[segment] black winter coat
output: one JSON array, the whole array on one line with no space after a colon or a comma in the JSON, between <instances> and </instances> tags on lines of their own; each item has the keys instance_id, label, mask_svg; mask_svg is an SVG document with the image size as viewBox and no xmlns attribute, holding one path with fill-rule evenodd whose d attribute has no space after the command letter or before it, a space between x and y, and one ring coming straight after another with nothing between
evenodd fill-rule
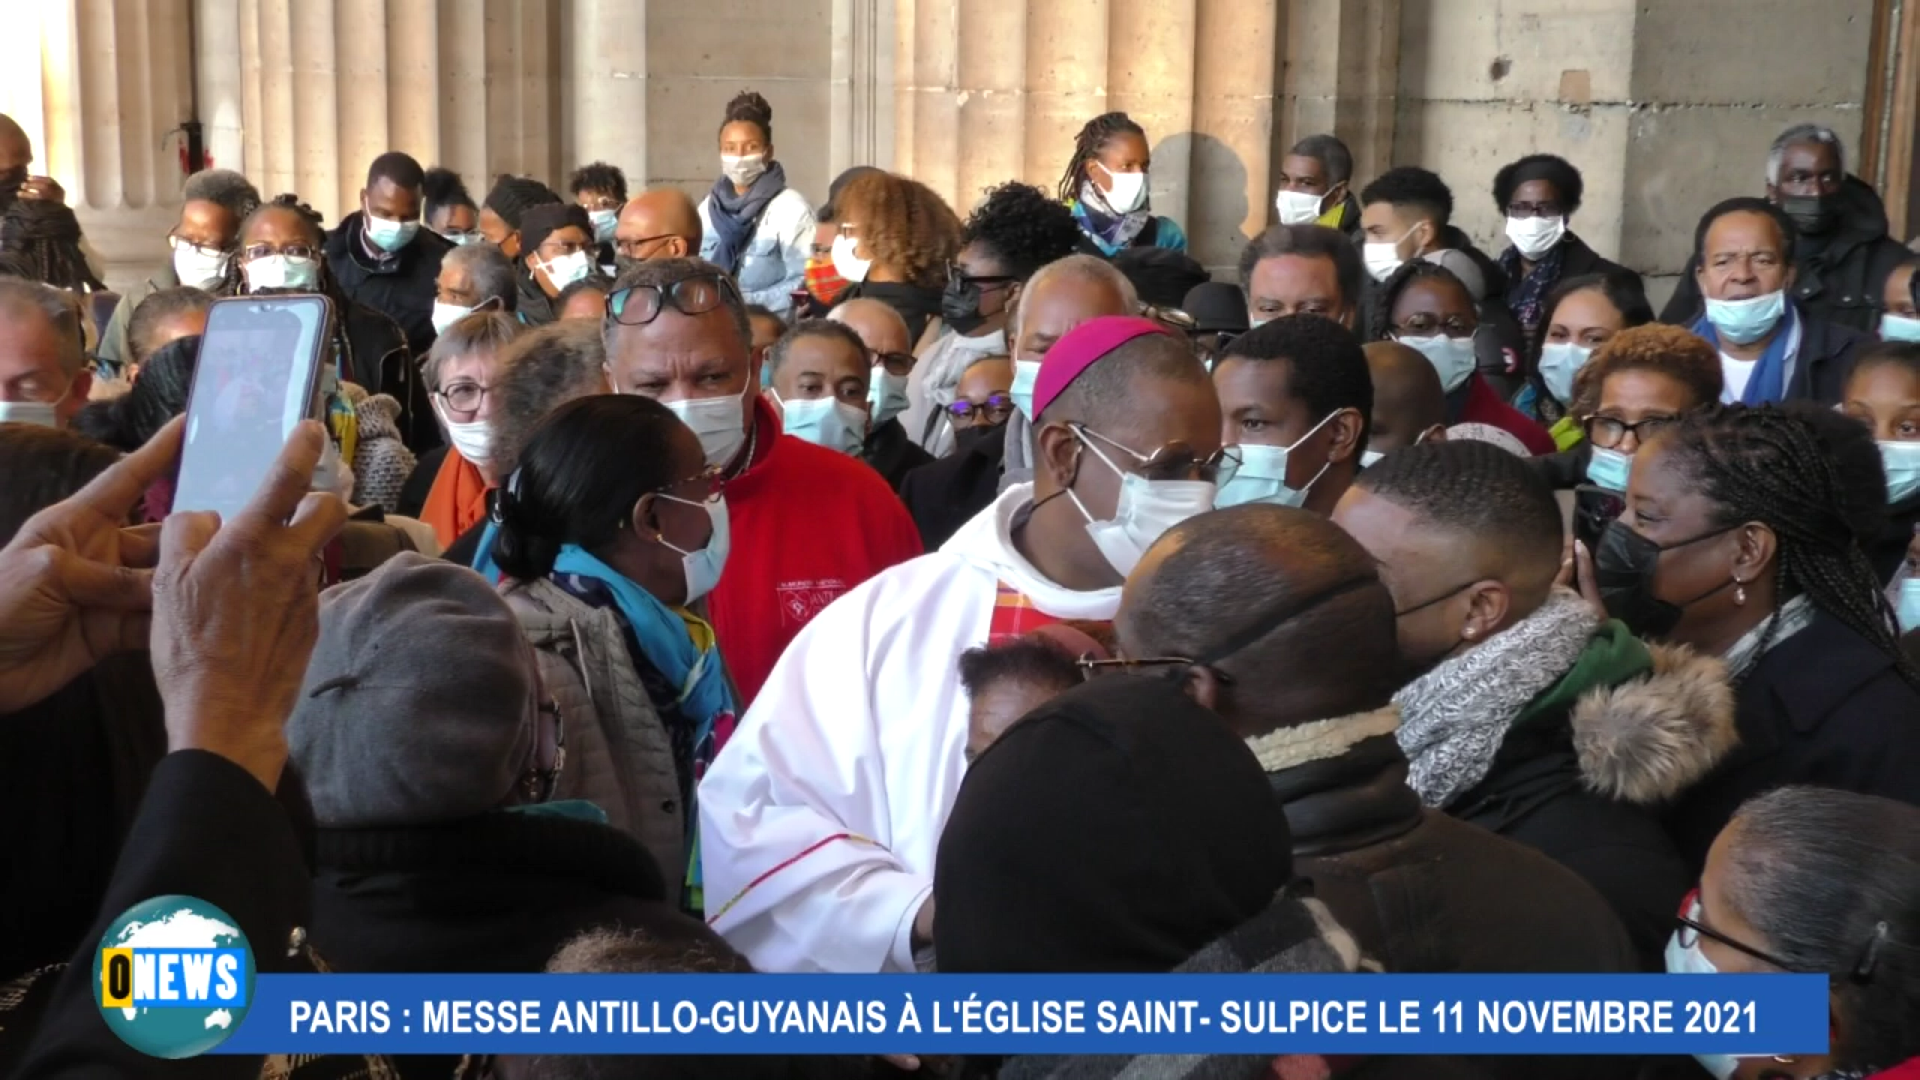
<instances>
[{"instance_id":1,"label":"black winter coat","mask_svg":"<svg viewBox=\"0 0 1920 1080\"><path fill-rule=\"evenodd\" d=\"M1873 342L1865 334L1838 323L1808 317L1802 324L1802 338L1788 394L1790 400L1811 400L1830 405L1840 402L1860 350Z\"/></svg>"},{"instance_id":2,"label":"black winter coat","mask_svg":"<svg viewBox=\"0 0 1920 1080\"><path fill-rule=\"evenodd\" d=\"M346 342L346 354L340 358L340 377L374 393L388 394L402 405L398 423L403 444L417 453L442 445L441 433L432 413L428 392L413 353L399 324L383 313L363 303L348 300L344 306L343 324Z\"/></svg>"},{"instance_id":3,"label":"black winter coat","mask_svg":"<svg viewBox=\"0 0 1920 1080\"><path fill-rule=\"evenodd\" d=\"M424 356L436 336L431 319L442 260L454 245L425 227L402 250L377 259L369 255L363 242L364 212L354 211L326 236L325 250L330 272L348 298L382 312L399 325L414 356Z\"/></svg>"},{"instance_id":4,"label":"black winter coat","mask_svg":"<svg viewBox=\"0 0 1920 1080\"><path fill-rule=\"evenodd\" d=\"M1877 540L1867 546L1867 552L1880 581L1888 583L1899 569L1920 527L1920 494L1888 507L1886 526Z\"/></svg>"},{"instance_id":5,"label":"black winter coat","mask_svg":"<svg viewBox=\"0 0 1920 1080\"><path fill-rule=\"evenodd\" d=\"M909 438L897 416L875 429L866 437L861 458L885 479L890 487L898 494L907 475L913 470L932 463L935 458Z\"/></svg>"},{"instance_id":6,"label":"black winter coat","mask_svg":"<svg viewBox=\"0 0 1920 1080\"><path fill-rule=\"evenodd\" d=\"M1005 456L1006 423L961 441L952 453L908 473L899 487L900 496L919 529L925 551L935 551L970 519L995 501L998 494Z\"/></svg>"},{"instance_id":7,"label":"black winter coat","mask_svg":"<svg viewBox=\"0 0 1920 1080\"><path fill-rule=\"evenodd\" d=\"M909 341L917 346L930 320L941 313L941 289L900 282L869 282L854 283L843 291L833 306L837 307L852 299L863 298L879 300L891 307L902 316L907 325Z\"/></svg>"},{"instance_id":8,"label":"black winter coat","mask_svg":"<svg viewBox=\"0 0 1920 1080\"><path fill-rule=\"evenodd\" d=\"M1893 658L1830 615L1818 613L1804 630L1771 648L1748 672L1736 691L1736 725L1740 743L1709 775L1690 789L1665 814L1666 825L1693 871L1700 870L1714 838L1746 799L1787 784L1813 784L1891 798L1920 806L1920 690L1903 678Z\"/></svg>"},{"instance_id":9,"label":"black winter coat","mask_svg":"<svg viewBox=\"0 0 1920 1080\"><path fill-rule=\"evenodd\" d=\"M1839 219L1828 234L1818 237L1802 235L1796 240L1794 298L1811 317L1830 321L1864 334L1877 334L1884 285L1893 268L1912 253L1889 235L1884 203L1869 185L1850 174L1839 196ZM1703 300L1697 284L1698 258L1690 258L1667 305L1662 310L1659 321L1688 326L1703 313Z\"/></svg>"}]
</instances>

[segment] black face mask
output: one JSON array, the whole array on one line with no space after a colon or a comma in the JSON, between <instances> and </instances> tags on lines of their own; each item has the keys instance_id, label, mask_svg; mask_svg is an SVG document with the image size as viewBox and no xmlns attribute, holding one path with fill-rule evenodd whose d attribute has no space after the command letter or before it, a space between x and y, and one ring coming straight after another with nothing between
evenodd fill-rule
<instances>
[{"instance_id":1,"label":"black face mask","mask_svg":"<svg viewBox=\"0 0 1920 1080\"><path fill-rule=\"evenodd\" d=\"M1783 196L1780 202L1780 208L1793 222L1798 232L1804 235L1821 235L1831 230L1837 218L1837 209L1834 198L1823 195L1813 196Z\"/></svg>"},{"instance_id":2,"label":"black face mask","mask_svg":"<svg viewBox=\"0 0 1920 1080\"><path fill-rule=\"evenodd\" d=\"M1678 623L1687 608L1731 586L1731 579L1679 605L1659 598L1653 593L1653 581L1661 553L1717 537L1739 526L1728 526L1679 542L1663 546L1639 534L1617 519L1607 525L1594 552L1595 580L1608 614L1624 623L1637 637L1658 638L1667 635Z\"/></svg>"},{"instance_id":3,"label":"black face mask","mask_svg":"<svg viewBox=\"0 0 1920 1080\"><path fill-rule=\"evenodd\" d=\"M962 278L955 277L950 279L942 295L941 306L942 318L946 325L963 335L970 335L985 323L987 317L979 311L983 292L978 284L969 282Z\"/></svg>"}]
</instances>

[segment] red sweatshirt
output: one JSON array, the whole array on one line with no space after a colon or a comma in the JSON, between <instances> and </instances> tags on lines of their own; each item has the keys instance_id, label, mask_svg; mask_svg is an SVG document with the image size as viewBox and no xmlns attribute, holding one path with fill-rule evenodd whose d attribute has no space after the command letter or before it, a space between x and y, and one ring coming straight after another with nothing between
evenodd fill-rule
<instances>
[{"instance_id":1,"label":"red sweatshirt","mask_svg":"<svg viewBox=\"0 0 1920 1080\"><path fill-rule=\"evenodd\" d=\"M1549 433L1537 423L1507 403L1479 372L1470 376L1462 409L1454 423L1481 423L1500 429L1514 436L1535 456L1554 454L1558 448Z\"/></svg>"},{"instance_id":2,"label":"red sweatshirt","mask_svg":"<svg viewBox=\"0 0 1920 1080\"><path fill-rule=\"evenodd\" d=\"M741 714L752 701L787 644L825 605L884 569L923 554L918 531L906 509L878 473L858 459L782 434L770 405L762 399L755 403L757 443L749 469L726 485L732 545L720 581L708 600L708 612L726 663L741 695Z\"/></svg>"}]
</instances>

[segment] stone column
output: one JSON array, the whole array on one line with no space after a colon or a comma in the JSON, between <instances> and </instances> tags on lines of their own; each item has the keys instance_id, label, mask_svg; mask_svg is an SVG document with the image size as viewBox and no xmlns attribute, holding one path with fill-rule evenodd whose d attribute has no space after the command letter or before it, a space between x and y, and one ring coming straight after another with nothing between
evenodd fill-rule
<instances>
[{"instance_id":1,"label":"stone column","mask_svg":"<svg viewBox=\"0 0 1920 1080\"><path fill-rule=\"evenodd\" d=\"M915 56L913 93L913 156L906 173L932 188L951 204L956 202L962 145L959 138L958 59L960 0L916 0L914 23Z\"/></svg>"},{"instance_id":2,"label":"stone column","mask_svg":"<svg viewBox=\"0 0 1920 1080\"><path fill-rule=\"evenodd\" d=\"M1193 117L1194 136L1189 177L1191 194L1186 222L1191 253L1217 276L1232 277L1245 243L1264 228L1270 219L1271 151L1274 126L1274 88L1278 22L1276 6L1266 4L1253 11L1238 0L1199 0L1197 7Z\"/></svg>"},{"instance_id":3,"label":"stone column","mask_svg":"<svg viewBox=\"0 0 1920 1080\"><path fill-rule=\"evenodd\" d=\"M1027 18L1025 180L1053 193L1073 152L1075 135L1088 120L1108 110L1109 0L1029 0Z\"/></svg>"},{"instance_id":4,"label":"stone column","mask_svg":"<svg viewBox=\"0 0 1920 1080\"><path fill-rule=\"evenodd\" d=\"M564 111L569 117L562 171L600 159L620 166L627 173L632 194L644 187L648 161L647 123L637 121L647 112L647 5L629 0L573 0L569 34L570 62L563 67L572 89Z\"/></svg>"},{"instance_id":5,"label":"stone column","mask_svg":"<svg viewBox=\"0 0 1920 1080\"><path fill-rule=\"evenodd\" d=\"M1126 112L1145 129L1152 151L1151 190L1154 212L1185 222L1189 218L1191 154L1196 138L1206 138L1193 130L1195 73L1196 0L1111 0L1109 19L1108 109ZM1257 11L1258 5L1241 5L1242 18Z\"/></svg>"},{"instance_id":6,"label":"stone column","mask_svg":"<svg viewBox=\"0 0 1920 1080\"><path fill-rule=\"evenodd\" d=\"M1025 79L1028 5L995 0L959 0L958 51L958 137L957 187L949 198L954 210L964 218L988 188L1024 174L1025 113L1023 99Z\"/></svg>"}]
</instances>

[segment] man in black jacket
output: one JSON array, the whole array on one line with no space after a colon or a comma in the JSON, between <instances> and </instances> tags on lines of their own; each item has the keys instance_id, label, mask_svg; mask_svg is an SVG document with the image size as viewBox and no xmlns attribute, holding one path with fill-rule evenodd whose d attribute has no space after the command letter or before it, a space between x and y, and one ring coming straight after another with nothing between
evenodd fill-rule
<instances>
[{"instance_id":1,"label":"man in black jacket","mask_svg":"<svg viewBox=\"0 0 1920 1080\"><path fill-rule=\"evenodd\" d=\"M1869 184L1846 172L1845 145L1829 127L1801 123L1787 129L1771 144L1766 173L1766 198L1791 219L1797 235L1792 242L1795 275L1790 294L1810 317L1866 334L1876 332L1887 276L1910 252L1889 235L1884 204ZM1660 317L1662 321L1686 326L1702 314L1703 300L1696 276L1701 263L1697 249Z\"/></svg>"},{"instance_id":2,"label":"man in black jacket","mask_svg":"<svg viewBox=\"0 0 1920 1080\"><path fill-rule=\"evenodd\" d=\"M424 173L417 160L394 150L377 157L369 168L360 209L348 215L326 238L325 251L331 273L349 298L388 315L403 329L413 356L424 356L435 336L432 315L442 258L453 246L442 237L421 227Z\"/></svg>"}]
</instances>

